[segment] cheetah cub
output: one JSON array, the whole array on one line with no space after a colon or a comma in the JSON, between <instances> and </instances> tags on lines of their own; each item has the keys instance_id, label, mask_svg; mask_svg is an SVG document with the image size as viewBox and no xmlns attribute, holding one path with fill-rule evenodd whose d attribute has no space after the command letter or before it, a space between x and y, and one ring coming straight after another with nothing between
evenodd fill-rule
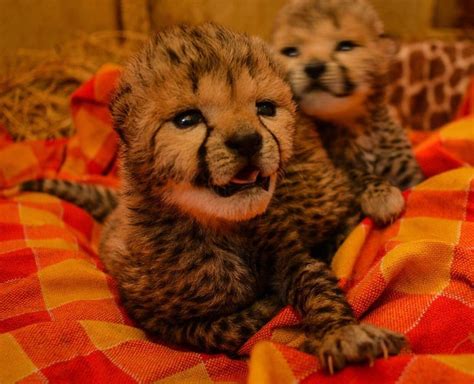
<instances>
[{"instance_id":1,"label":"cheetah cub","mask_svg":"<svg viewBox=\"0 0 474 384\"><path fill-rule=\"evenodd\" d=\"M186 345L202 351L236 354L244 342L286 305L291 304L302 316L302 327L308 341L300 348L320 356L322 365L330 372L343 368L348 363L368 361L382 355L397 354L405 342L403 336L390 331L358 323L327 264L310 256L309 250L326 240L351 217L354 197L347 174L334 167L317 139L305 140L315 133L310 124L299 121L299 133L295 133L295 109L283 69L275 63L268 48L261 40L244 36L212 24L195 27L177 27L160 32L126 68L111 106L115 127L121 139L122 189L116 201L108 202L103 210L92 210L99 220L118 203L106 220L101 239L100 255L109 273L118 281L123 305L140 327L167 342ZM89 209L92 201L115 200L105 191L88 189L49 180L23 184L24 189L55 191ZM88 196L74 198L74 190Z\"/></svg>"},{"instance_id":2,"label":"cheetah cub","mask_svg":"<svg viewBox=\"0 0 474 384\"><path fill-rule=\"evenodd\" d=\"M380 225L386 224L398 217L405 206L400 190L415 185L424 178L413 155L411 146L402 127L395 123L389 115L385 99L385 90L390 63L396 50L393 42L385 37L381 20L371 5L366 0L291 0L279 13L274 26L273 45L286 66L287 76L301 111L312 118L319 132L325 147L336 164L347 170L354 183L360 188L360 204L362 211Z\"/></svg>"}]
</instances>

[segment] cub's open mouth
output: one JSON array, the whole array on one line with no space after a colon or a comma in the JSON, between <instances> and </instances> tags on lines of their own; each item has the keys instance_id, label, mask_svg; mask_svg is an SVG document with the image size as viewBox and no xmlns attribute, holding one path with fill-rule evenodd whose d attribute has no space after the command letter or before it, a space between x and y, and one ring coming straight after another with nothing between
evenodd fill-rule
<instances>
[{"instance_id":1,"label":"cub's open mouth","mask_svg":"<svg viewBox=\"0 0 474 384\"><path fill-rule=\"evenodd\" d=\"M222 197L229 197L241 191L257 187L259 187L267 191L269 190L270 184L270 176L265 177L261 176L261 170L254 166L247 166L241 170L231 179L230 183L224 186L212 186L215 192Z\"/></svg>"},{"instance_id":2,"label":"cub's open mouth","mask_svg":"<svg viewBox=\"0 0 474 384\"><path fill-rule=\"evenodd\" d=\"M326 93L338 98L342 98L351 96L354 92L356 87L352 82L346 81L344 84L344 90L339 92L332 90L327 86L318 81L313 81L305 88L304 93L306 94L314 92L321 92Z\"/></svg>"}]
</instances>

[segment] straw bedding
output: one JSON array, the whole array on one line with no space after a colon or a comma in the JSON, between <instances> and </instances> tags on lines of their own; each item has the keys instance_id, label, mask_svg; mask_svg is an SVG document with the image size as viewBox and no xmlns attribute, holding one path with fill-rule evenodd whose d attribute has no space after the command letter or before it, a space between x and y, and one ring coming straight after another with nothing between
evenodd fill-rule
<instances>
[{"instance_id":1,"label":"straw bedding","mask_svg":"<svg viewBox=\"0 0 474 384\"><path fill-rule=\"evenodd\" d=\"M34 139L47 139L70 136L74 131L69 108L69 99L72 92L93 75L104 62L122 64L146 39L146 35L132 32L106 31L87 35L82 35L51 50L22 50L8 58L6 70L0 74L0 124L5 126L15 140Z\"/></svg>"}]
</instances>

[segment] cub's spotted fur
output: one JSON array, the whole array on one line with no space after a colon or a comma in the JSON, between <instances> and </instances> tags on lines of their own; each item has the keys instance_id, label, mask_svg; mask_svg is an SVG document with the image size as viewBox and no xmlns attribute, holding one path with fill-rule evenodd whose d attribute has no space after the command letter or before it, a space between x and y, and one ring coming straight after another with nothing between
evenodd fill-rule
<instances>
[{"instance_id":1,"label":"cub's spotted fur","mask_svg":"<svg viewBox=\"0 0 474 384\"><path fill-rule=\"evenodd\" d=\"M280 11L275 24L273 44L286 66L287 75L300 108L306 114L312 117L326 149L335 163L348 171L352 179L360 188L360 204L363 212L380 224L385 224L396 218L404 208L404 202L400 190L412 186L421 181L423 177L403 128L396 124L389 115L385 101L385 89L387 82L387 74L395 48L394 43L384 36L382 23L375 11L366 0L292 0Z\"/></svg>"},{"instance_id":2,"label":"cub's spotted fur","mask_svg":"<svg viewBox=\"0 0 474 384\"><path fill-rule=\"evenodd\" d=\"M205 351L236 354L245 341L267 322L286 304L291 304L302 316L302 328L309 339L301 348L320 355L323 365L332 371L352 362L367 361L381 355L398 353L404 342L402 335L358 323L327 264L310 256L310 249L317 250L332 237L348 228L359 217L353 210L354 197L345 173L335 168L324 152L311 122L301 117L295 139L295 112L290 88L284 80L284 72L272 59L264 43L211 24L196 27L177 27L159 33L126 68L111 107L116 130L121 136L122 186L117 207L107 220L103 231L100 253L108 271L118 281L123 305L142 328L168 342L182 344Z\"/></svg>"}]
</instances>

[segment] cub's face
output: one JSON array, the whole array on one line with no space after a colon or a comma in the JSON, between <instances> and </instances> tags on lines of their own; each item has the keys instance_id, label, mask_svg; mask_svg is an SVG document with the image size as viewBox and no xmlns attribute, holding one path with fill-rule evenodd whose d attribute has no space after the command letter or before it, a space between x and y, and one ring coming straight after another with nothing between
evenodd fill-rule
<instances>
[{"instance_id":1,"label":"cub's face","mask_svg":"<svg viewBox=\"0 0 474 384\"><path fill-rule=\"evenodd\" d=\"M283 79L285 73L272 60L263 42L240 35L211 24L196 27L178 27L158 34L150 44L127 68L112 105L115 126L122 139L122 148L125 178L139 186L143 186L142 192L165 201L196 217L206 220L217 218L232 221L246 220L260 214L266 209L275 187L278 172L291 155L294 129L294 108L289 87Z\"/></svg>"},{"instance_id":2,"label":"cub's face","mask_svg":"<svg viewBox=\"0 0 474 384\"><path fill-rule=\"evenodd\" d=\"M283 60L295 97L303 111L307 114L324 119L337 119L359 113L368 96L384 85L385 77L388 70L391 55L395 50L393 43L382 37L382 25L374 10L363 0L294 0L281 10L275 25L273 44L278 56Z\"/></svg>"}]
</instances>

